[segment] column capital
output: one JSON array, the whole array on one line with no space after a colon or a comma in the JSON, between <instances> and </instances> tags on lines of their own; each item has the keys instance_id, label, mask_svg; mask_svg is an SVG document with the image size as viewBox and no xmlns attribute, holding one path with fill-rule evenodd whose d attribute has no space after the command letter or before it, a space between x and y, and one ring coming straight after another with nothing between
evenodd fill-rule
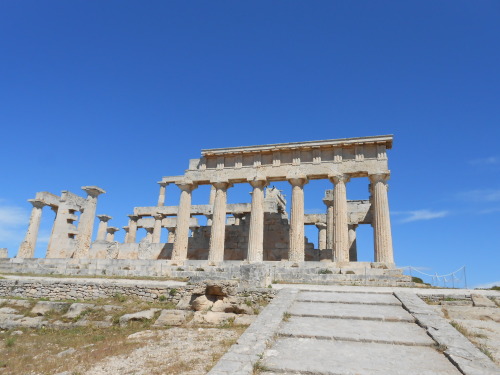
<instances>
[{"instance_id":1,"label":"column capital","mask_svg":"<svg viewBox=\"0 0 500 375\"><path fill-rule=\"evenodd\" d=\"M107 233L109 233L113 234L121 229L117 228L118 227L108 227L107 229Z\"/></svg>"},{"instance_id":2,"label":"column capital","mask_svg":"<svg viewBox=\"0 0 500 375\"><path fill-rule=\"evenodd\" d=\"M326 229L327 226L326 223L316 223L315 226L319 229Z\"/></svg>"},{"instance_id":3,"label":"column capital","mask_svg":"<svg viewBox=\"0 0 500 375\"><path fill-rule=\"evenodd\" d=\"M299 186L301 187L308 183L308 181L307 177L304 177L301 176L297 177L287 177L288 182L293 186Z\"/></svg>"},{"instance_id":4,"label":"column capital","mask_svg":"<svg viewBox=\"0 0 500 375\"><path fill-rule=\"evenodd\" d=\"M80 188L85 191L88 195L95 198L96 197L101 194L103 194L107 192L103 189L96 186L84 186Z\"/></svg>"},{"instance_id":5,"label":"column capital","mask_svg":"<svg viewBox=\"0 0 500 375\"><path fill-rule=\"evenodd\" d=\"M168 232L175 233L176 229L176 227L167 227Z\"/></svg>"},{"instance_id":6,"label":"column capital","mask_svg":"<svg viewBox=\"0 0 500 375\"><path fill-rule=\"evenodd\" d=\"M136 215L127 215L130 219L131 220L137 222L140 218L140 216Z\"/></svg>"},{"instance_id":7,"label":"column capital","mask_svg":"<svg viewBox=\"0 0 500 375\"><path fill-rule=\"evenodd\" d=\"M175 183L178 187L179 189L183 191L190 192L197 188L198 186L197 184L190 180L183 180Z\"/></svg>"},{"instance_id":8,"label":"column capital","mask_svg":"<svg viewBox=\"0 0 500 375\"><path fill-rule=\"evenodd\" d=\"M341 182L345 183L349 182L350 178L351 177L347 174L337 174L335 175L329 175L328 177L332 183L337 184Z\"/></svg>"},{"instance_id":9,"label":"column capital","mask_svg":"<svg viewBox=\"0 0 500 375\"><path fill-rule=\"evenodd\" d=\"M123 226L122 229L126 232L130 231L129 230L129 226Z\"/></svg>"},{"instance_id":10,"label":"column capital","mask_svg":"<svg viewBox=\"0 0 500 375\"><path fill-rule=\"evenodd\" d=\"M162 187L164 187L168 186L171 182L158 181L157 183Z\"/></svg>"},{"instance_id":11,"label":"column capital","mask_svg":"<svg viewBox=\"0 0 500 375\"><path fill-rule=\"evenodd\" d=\"M371 182L373 183L380 182L387 183L390 177L390 173L388 172L386 173L382 173L372 174L368 176Z\"/></svg>"},{"instance_id":12,"label":"column capital","mask_svg":"<svg viewBox=\"0 0 500 375\"><path fill-rule=\"evenodd\" d=\"M112 217L108 215L97 215L97 217L100 221L105 222L107 222L112 219Z\"/></svg>"},{"instance_id":13,"label":"column capital","mask_svg":"<svg viewBox=\"0 0 500 375\"><path fill-rule=\"evenodd\" d=\"M163 220L164 216L164 215L160 213L155 213L157 214L153 215L154 219L157 220Z\"/></svg>"},{"instance_id":14,"label":"column capital","mask_svg":"<svg viewBox=\"0 0 500 375\"><path fill-rule=\"evenodd\" d=\"M254 188L263 188L269 185L269 183L266 178L254 178L250 179L251 178L247 179L248 183Z\"/></svg>"},{"instance_id":15,"label":"column capital","mask_svg":"<svg viewBox=\"0 0 500 375\"><path fill-rule=\"evenodd\" d=\"M217 189L226 190L231 187L233 186L233 184L228 182L229 181L218 181L210 183Z\"/></svg>"},{"instance_id":16,"label":"column capital","mask_svg":"<svg viewBox=\"0 0 500 375\"><path fill-rule=\"evenodd\" d=\"M47 205L43 202L43 201L35 199L29 199L28 202L30 202L33 206L33 207L41 209L42 208Z\"/></svg>"}]
</instances>

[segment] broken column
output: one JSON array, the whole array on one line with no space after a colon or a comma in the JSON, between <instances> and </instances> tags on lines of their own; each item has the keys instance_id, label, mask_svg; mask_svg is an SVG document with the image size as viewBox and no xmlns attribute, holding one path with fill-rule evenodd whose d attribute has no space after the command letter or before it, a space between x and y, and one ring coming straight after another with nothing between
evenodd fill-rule
<instances>
[{"instance_id":1,"label":"broken column","mask_svg":"<svg viewBox=\"0 0 500 375\"><path fill-rule=\"evenodd\" d=\"M129 223L128 228L129 228L126 243L134 243L136 242L137 230L137 221L138 221L140 217L136 215L128 215L129 219Z\"/></svg>"},{"instance_id":2,"label":"broken column","mask_svg":"<svg viewBox=\"0 0 500 375\"><path fill-rule=\"evenodd\" d=\"M158 201L158 206L164 206L165 201L166 197L166 186L170 185L169 184L169 183L161 181L157 183L160 184L160 189Z\"/></svg>"},{"instance_id":3,"label":"broken column","mask_svg":"<svg viewBox=\"0 0 500 375\"><path fill-rule=\"evenodd\" d=\"M99 241L104 241L106 237L108 225L108 221L112 219L112 217L107 215L97 215L97 217L100 221L99 223L97 236L96 240Z\"/></svg>"},{"instance_id":4,"label":"broken column","mask_svg":"<svg viewBox=\"0 0 500 375\"><path fill-rule=\"evenodd\" d=\"M27 200L33 205L29 224L27 232L23 241L20 246L18 251L17 258L33 258L35 250L39 228L41 220L42 212L42 208L46 205L41 201L31 199Z\"/></svg>"}]
</instances>

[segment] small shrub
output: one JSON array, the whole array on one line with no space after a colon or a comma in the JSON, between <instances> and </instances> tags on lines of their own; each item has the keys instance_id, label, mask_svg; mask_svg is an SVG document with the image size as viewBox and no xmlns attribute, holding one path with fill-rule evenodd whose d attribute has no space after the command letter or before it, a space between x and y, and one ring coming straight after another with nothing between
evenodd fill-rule
<instances>
[{"instance_id":1,"label":"small shrub","mask_svg":"<svg viewBox=\"0 0 500 375\"><path fill-rule=\"evenodd\" d=\"M126 297L119 293L116 293L113 297L116 301L121 302L125 302L126 298Z\"/></svg>"},{"instance_id":2,"label":"small shrub","mask_svg":"<svg viewBox=\"0 0 500 375\"><path fill-rule=\"evenodd\" d=\"M158 299L159 299L160 302L165 302L167 299L168 298L164 295L160 295Z\"/></svg>"},{"instance_id":3,"label":"small shrub","mask_svg":"<svg viewBox=\"0 0 500 375\"><path fill-rule=\"evenodd\" d=\"M179 271L183 271L185 270L181 267L177 267L177 269L175 270Z\"/></svg>"},{"instance_id":4,"label":"small shrub","mask_svg":"<svg viewBox=\"0 0 500 375\"><path fill-rule=\"evenodd\" d=\"M422 284L424 283L422 279L418 277L412 277L412 282Z\"/></svg>"},{"instance_id":5,"label":"small shrub","mask_svg":"<svg viewBox=\"0 0 500 375\"><path fill-rule=\"evenodd\" d=\"M250 307L251 305L252 307L252 302L249 300L245 300L245 304Z\"/></svg>"},{"instance_id":6,"label":"small shrub","mask_svg":"<svg viewBox=\"0 0 500 375\"><path fill-rule=\"evenodd\" d=\"M195 271L206 271L204 269L199 267L200 268L196 268Z\"/></svg>"},{"instance_id":7,"label":"small shrub","mask_svg":"<svg viewBox=\"0 0 500 375\"><path fill-rule=\"evenodd\" d=\"M10 348L14 346L15 342L16 341L14 337L10 337L6 339L5 344L7 348Z\"/></svg>"},{"instance_id":8,"label":"small shrub","mask_svg":"<svg viewBox=\"0 0 500 375\"><path fill-rule=\"evenodd\" d=\"M287 322L291 318L291 314L289 312L285 312L284 314L283 312L283 321Z\"/></svg>"},{"instance_id":9,"label":"small shrub","mask_svg":"<svg viewBox=\"0 0 500 375\"><path fill-rule=\"evenodd\" d=\"M328 269L322 269L318 271L318 274L333 274L333 271L332 271Z\"/></svg>"},{"instance_id":10,"label":"small shrub","mask_svg":"<svg viewBox=\"0 0 500 375\"><path fill-rule=\"evenodd\" d=\"M173 289L170 289L169 294L171 296L175 296L178 292L179 291L175 288L171 288Z\"/></svg>"}]
</instances>

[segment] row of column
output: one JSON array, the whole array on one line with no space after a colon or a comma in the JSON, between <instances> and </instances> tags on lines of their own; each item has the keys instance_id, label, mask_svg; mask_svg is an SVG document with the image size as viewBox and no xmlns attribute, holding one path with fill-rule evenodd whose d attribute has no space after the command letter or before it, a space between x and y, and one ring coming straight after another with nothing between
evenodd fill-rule
<instances>
[{"instance_id":1,"label":"row of column","mask_svg":"<svg viewBox=\"0 0 500 375\"><path fill-rule=\"evenodd\" d=\"M329 177L333 185L333 203L328 206L326 227L333 230L328 230L322 235L327 248L333 249L333 261L340 262L348 262L355 259L355 227L349 226L347 205L346 184L349 180L349 176L344 174ZM394 263L387 191L388 174L370 174L373 211L373 221L375 245L375 262ZM304 245L304 185L309 181L304 177L287 179L292 186L292 201L290 227L289 261L296 262L303 262L305 256ZM250 220L249 239L247 260L251 262L263 262L264 212L264 187L268 185L265 179L248 181L253 187ZM223 261L226 221L227 189L232 185L228 182L213 183L214 188L212 226L208 260L212 263ZM172 254L172 261L183 261L187 259L189 223L191 208L191 201L192 191L198 186L191 182L177 184L181 191L177 220L177 231Z\"/></svg>"}]
</instances>

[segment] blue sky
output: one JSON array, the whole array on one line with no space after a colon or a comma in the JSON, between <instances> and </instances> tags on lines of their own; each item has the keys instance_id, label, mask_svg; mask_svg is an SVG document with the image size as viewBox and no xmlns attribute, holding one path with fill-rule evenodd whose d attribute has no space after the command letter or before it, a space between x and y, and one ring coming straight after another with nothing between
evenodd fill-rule
<instances>
[{"instance_id":1,"label":"blue sky","mask_svg":"<svg viewBox=\"0 0 500 375\"><path fill-rule=\"evenodd\" d=\"M0 123L2 127L0 209L0 247L7 247L13 257L26 229L31 205L25 201L39 191L80 193L83 185L98 185L108 192L99 199L98 212L113 215L112 226L124 226L134 206L155 205L161 176L182 174L190 158L198 158L202 148L208 148L390 134L396 136L388 157L392 176L389 189L396 263L401 266L413 265L428 273L448 273L466 264L469 286L500 281L500 109L500 3L496 1L450 1L189 1L5 1L0 3ZM307 212L322 212L321 191L332 186L326 181L313 181L305 187ZM372 260L372 231L370 227L359 229L360 260ZM367 180L356 178L347 185L348 199L367 199ZM43 255L54 214L45 207L37 255ZM250 187L239 185L229 191L229 202L248 202ZM167 189L167 205L177 205L179 194L175 185ZM208 202L207 187L194 191L194 203ZM290 197L288 183L276 184ZM313 242L317 239L313 228L306 230Z\"/></svg>"}]
</instances>

